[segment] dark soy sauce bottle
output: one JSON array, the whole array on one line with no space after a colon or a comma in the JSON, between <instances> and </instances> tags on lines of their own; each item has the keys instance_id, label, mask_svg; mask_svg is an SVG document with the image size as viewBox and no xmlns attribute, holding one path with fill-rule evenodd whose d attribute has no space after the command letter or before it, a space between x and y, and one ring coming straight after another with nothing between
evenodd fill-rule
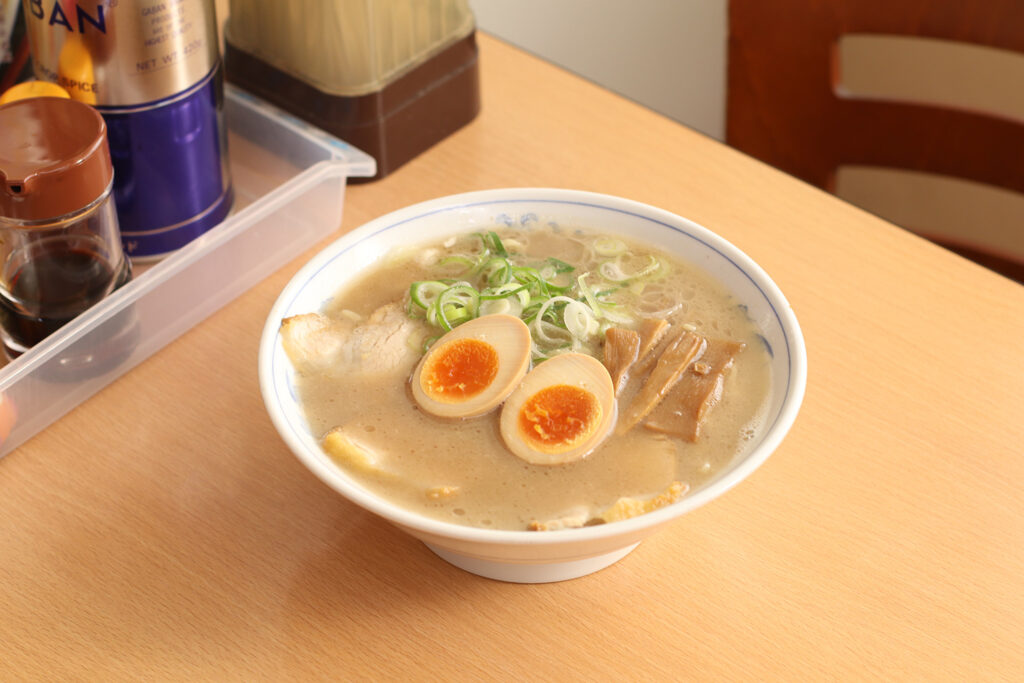
<instances>
[{"instance_id":1,"label":"dark soy sauce bottle","mask_svg":"<svg viewBox=\"0 0 1024 683\"><path fill-rule=\"evenodd\" d=\"M0 339L9 358L16 358L131 279L131 266L123 251L115 207L111 197L113 174L103 118L90 106L67 98L36 97L0 105L0 235Z\"/></svg>"},{"instance_id":2,"label":"dark soy sauce bottle","mask_svg":"<svg viewBox=\"0 0 1024 683\"><path fill-rule=\"evenodd\" d=\"M15 357L44 339L87 309L130 280L131 274L129 262L124 258L119 272L101 253L87 245L64 244L46 247L35 258L18 267L9 278L13 301L36 301L41 303L27 311L18 307L6 298L0 298L0 325L3 329L5 351L9 357Z\"/></svg>"}]
</instances>

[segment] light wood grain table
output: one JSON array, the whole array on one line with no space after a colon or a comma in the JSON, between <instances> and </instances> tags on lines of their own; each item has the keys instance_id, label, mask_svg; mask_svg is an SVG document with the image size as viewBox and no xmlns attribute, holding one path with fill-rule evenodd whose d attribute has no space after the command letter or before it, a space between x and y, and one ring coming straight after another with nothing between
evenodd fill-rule
<instances>
[{"instance_id":1,"label":"light wood grain table","mask_svg":"<svg viewBox=\"0 0 1024 683\"><path fill-rule=\"evenodd\" d=\"M554 186L610 193L653 204L695 220L729 239L765 267L788 296L804 328L810 377L803 409L786 441L753 476L720 499L684 517L603 572L569 582L530 586L488 581L449 566L416 541L340 498L305 469L279 439L262 407L255 373L258 339L266 314L288 279L315 250L276 273L0 461L0 680L294 680L298 679L559 680L1006 680L1024 677L1024 288L603 89L486 36L480 36L483 108L478 119L383 180L348 188L340 234L393 209L445 194L505 186Z\"/></svg>"}]
</instances>

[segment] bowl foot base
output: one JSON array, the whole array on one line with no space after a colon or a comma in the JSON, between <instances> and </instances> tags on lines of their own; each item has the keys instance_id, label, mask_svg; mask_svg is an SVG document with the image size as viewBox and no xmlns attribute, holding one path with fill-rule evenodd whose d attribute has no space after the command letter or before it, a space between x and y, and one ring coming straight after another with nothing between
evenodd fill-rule
<instances>
[{"instance_id":1,"label":"bowl foot base","mask_svg":"<svg viewBox=\"0 0 1024 683\"><path fill-rule=\"evenodd\" d=\"M459 568L486 578L515 583L542 583L562 581L580 577L596 572L613 564L631 552L639 543L601 555L578 560L562 562L536 563L498 562L463 555L425 542L428 548L442 559Z\"/></svg>"}]
</instances>

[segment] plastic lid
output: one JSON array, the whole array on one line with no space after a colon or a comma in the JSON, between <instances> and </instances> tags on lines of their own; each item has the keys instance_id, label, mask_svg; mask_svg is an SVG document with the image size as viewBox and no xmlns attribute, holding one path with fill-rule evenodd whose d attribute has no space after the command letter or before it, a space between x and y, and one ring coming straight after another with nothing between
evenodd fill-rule
<instances>
[{"instance_id":1,"label":"plastic lid","mask_svg":"<svg viewBox=\"0 0 1024 683\"><path fill-rule=\"evenodd\" d=\"M32 80L24 82L11 87L5 91L0 96L0 105L19 100L34 97L51 97L70 98L70 94L63 88L57 84L45 81Z\"/></svg>"},{"instance_id":2,"label":"plastic lid","mask_svg":"<svg viewBox=\"0 0 1024 683\"><path fill-rule=\"evenodd\" d=\"M110 185L113 174L104 121L97 111L88 105L73 100L54 97L35 97L0 105L0 201L0 216L25 221L52 219L78 211L100 198Z\"/></svg>"}]
</instances>

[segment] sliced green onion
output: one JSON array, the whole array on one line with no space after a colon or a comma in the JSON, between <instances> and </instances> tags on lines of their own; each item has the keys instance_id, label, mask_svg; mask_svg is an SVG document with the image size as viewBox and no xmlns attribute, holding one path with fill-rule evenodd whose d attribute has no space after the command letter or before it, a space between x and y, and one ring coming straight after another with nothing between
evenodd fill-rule
<instances>
[{"instance_id":1,"label":"sliced green onion","mask_svg":"<svg viewBox=\"0 0 1024 683\"><path fill-rule=\"evenodd\" d=\"M623 282L628 280L628 276L623 272L621 266L618 261L608 261L600 264L598 270L601 276L607 280L614 282Z\"/></svg>"},{"instance_id":2,"label":"sliced green onion","mask_svg":"<svg viewBox=\"0 0 1024 683\"><path fill-rule=\"evenodd\" d=\"M558 258L549 257L529 265L521 264L507 250L517 246L512 239L506 245L495 230L475 234L482 242L468 253L450 255L431 266L439 276L410 284L408 310L410 317L422 317L438 335L481 315L500 313L517 316L531 328L534 361L572 350L595 354L597 341L610 326L635 324L627 303L651 290L645 288L652 278L661 276L669 267L651 255L648 262L630 254L624 241L613 238L598 238L592 250L607 260L596 271L577 275L576 267ZM443 273L458 273L459 281L444 278ZM429 346L436 338L424 339L424 346Z\"/></svg>"},{"instance_id":3,"label":"sliced green onion","mask_svg":"<svg viewBox=\"0 0 1024 683\"><path fill-rule=\"evenodd\" d=\"M545 318L555 305L562 304L566 305L577 302L575 300L565 296L555 296L543 302L539 308L533 321L533 327L541 342L549 343L556 340L550 334L556 334L560 338L565 338L553 330L564 329L565 324L563 316L556 315L552 316L559 322L554 322Z\"/></svg>"},{"instance_id":4,"label":"sliced green onion","mask_svg":"<svg viewBox=\"0 0 1024 683\"><path fill-rule=\"evenodd\" d=\"M539 347L550 349L571 345L573 335L562 327L553 324L537 317L530 325L531 332Z\"/></svg>"},{"instance_id":5,"label":"sliced green onion","mask_svg":"<svg viewBox=\"0 0 1024 683\"><path fill-rule=\"evenodd\" d=\"M466 322L474 317L469 310L464 307L449 305L440 307L438 313L438 318L444 328L449 331L460 324Z\"/></svg>"},{"instance_id":6,"label":"sliced green onion","mask_svg":"<svg viewBox=\"0 0 1024 683\"><path fill-rule=\"evenodd\" d=\"M483 263L480 272L489 286L494 287L509 283L512 278L512 267L507 258L495 256L490 258Z\"/></svg>"},{"instance_id":7,"label":"sliced green onion","mask_svg":"<svg viewBox=\"0 0 1024 683\"><path fill-rule=\"evenodd\" d=\"M432 308L437 323L448 332L459 324L477 316L479 305L479 292L467 282L458 282L447 288L438 295Z\"/></svg>"},{"instance_id":8,"label":"sliced green onion","mask_svg":"<svg viewBox=\"0 0 1024 683\"><path fill-rule=\"evenodd\" d=\"M585 280L589 273L583 273L577 279L577 284L581 294L582 294L593 311L596 318L602 318L602 309L595 295L592 290L587 284Z\"/></svg>"},{"instance_id":9,"label":"sliced green onion","mask_svg":"<svg viewBox=\"0 0 1024 683\"><path fill-rule=\"evenodd\" d=\"M646 277L652 275L660 269L662 263L653 255L649 255L649 264L644 267L637 272L633 274L632 278Z\"/></svg>"},{"instance_id":10,"label":"sliced green onion","mask_svg":"<svg viewBox=\"0 0 1024 683\"><path fill-rule=\"evenodd\" d=\"M530 296L526 286L515 283L510 283L500 286L483 290L480 294L480 302L479 315L499 313L522 317L523 309L530 303Z\"/></svg>"},{"instance_id":11,"label":"sliced green onion","mask_svg":"<svg viewBox=\"0 0 1024 683\"><path fill-rule=\"evenodd\" d=\"M599 324L592 309L584 303L577 301L573 301L566 305L562 315L567 330L572 334L574 339L583 342L587 340L599 330Z\"/></svg>"},{"instance_id":12,"label":"sliced green onion","mask_svg":"<svg viewBox=\"0 0 1024 683\"><path fill-rule=\"evenodd\" d=\"M524 308L523 312L521 315L522 318L528 325L531 324L536 317L537 313L545 300L537 298L533 298L528 306Z\"/></svg>"},{"instance_id":13,"label":"sliced green onion","mask_svg":"<svg viewBox=\"0 0 1024 683\"><path fill-rule=\"evenodd\" d=\"M548 284L537 269L524 266L512 267L512 276L514 280L527 286L531 295L535 297L550 295L550 289Z\"/></svg>"},{"instance_id":14,"label":"sliced green onion","mask_svg":"<svg viewBox=\"0 0 1024 683\"><path fill-rule=\"evenodd\" d=\"M612 301L602 301L601 299L611 294L617 290L604 290L595 293L587 283L585 278L590 273L585 273L577 278L577 283L580 291L592 310L596 321L604 320L620 324L630 324L635 322L633 317L619 313L616 309L618 305Z\"/></svg>"},{"instance_id":15,"label":"sliced green onion","mask_svg":"<svg viewBox=\"0 0 1024 683\"><path fill-rule=\"evenodd\" d=\"M461 267L463 273L471 271L478 264L475 260L463 255L452 255L440 260L439 265L446 266L456 265Z\"/></svg>"},{"instance_id":16,"label":"sliced green onion","mask_svg":"<svg viewBox=\"0 0 1024 683\"><path fill-rule=\"evenodd\" d=\"M599 267L600 274L606 279L613 282L624 282L638 278L647 276L655 272L660 266L660 262L653 255L649 255L650 262L645 266L634 273L628 274L624 272L619 259L602 263Z\"/></svg>"},{"instance_id":17,"label":"sliced green onion","mask_svg":"<svg viewBox=\"0 0 1024 683\"><path fill-rule=\"evenodd\" d=\"M529 299L529 294L527 286L516 283L508 283L494 287L490 287L486 288L480 292L481 299L500 299L512 296L522 299L526 299L525 304Z\"/></svg>"},{"instance_id":18,"label":"sliced green onion","mask_svg":"<svg viewBox=\"0 0 1024 683\"><path fill-rule=\"evenodd\" d=\"M508 253L505 248L498 234L494 231L487 231L489 232L479 234L484 247L488 251L502 257L507 257Z\"/></svg>"},{"instance_id":19,"label":"sliced green onion","mask_svg":"<svg viewBox=\"0 0 1024 683\"><path fill-rule=\"evenodd\" d=\"M574 271L575 267L568 263L554 257L548 257L545 262L554 268L554 272L557 274L569 273Z\"/></svg>"},{"instance_id":20,"label":"sliced green onion","mask_svg":"<svg viewBox=\"0 0 1024 683\"><path fill-rule=\"evenodd\" d=\"M479 309L479 315L505 314L519 317L522 310L518 300L514 297L507 297L503 298L487 300L482 300Z\"/></svg>"},{"instance_id":21,"label":"sliced green onion","mask_svg":"<svg viewBox=\"0 0 1024 683\"><path fill-rule=\"evenodd\" d=\"M410 287L410 296L411 302L422 309L426 310L432 305L439 294L450 286L442 281L419 281L413 283Z\"/></svg>"},{"instance_id":22,"label":"sliced green onion","mask_svg":"<svg viewBox=\"0 0 1024 683\"><path fill-rule=\"evenodd\" d=\"M594 249L597 254L603 256L617 256L623 253L627 250L627 246L623 241L613 238L600 238L594 241Z\"/></svg>"}]
</instances>

